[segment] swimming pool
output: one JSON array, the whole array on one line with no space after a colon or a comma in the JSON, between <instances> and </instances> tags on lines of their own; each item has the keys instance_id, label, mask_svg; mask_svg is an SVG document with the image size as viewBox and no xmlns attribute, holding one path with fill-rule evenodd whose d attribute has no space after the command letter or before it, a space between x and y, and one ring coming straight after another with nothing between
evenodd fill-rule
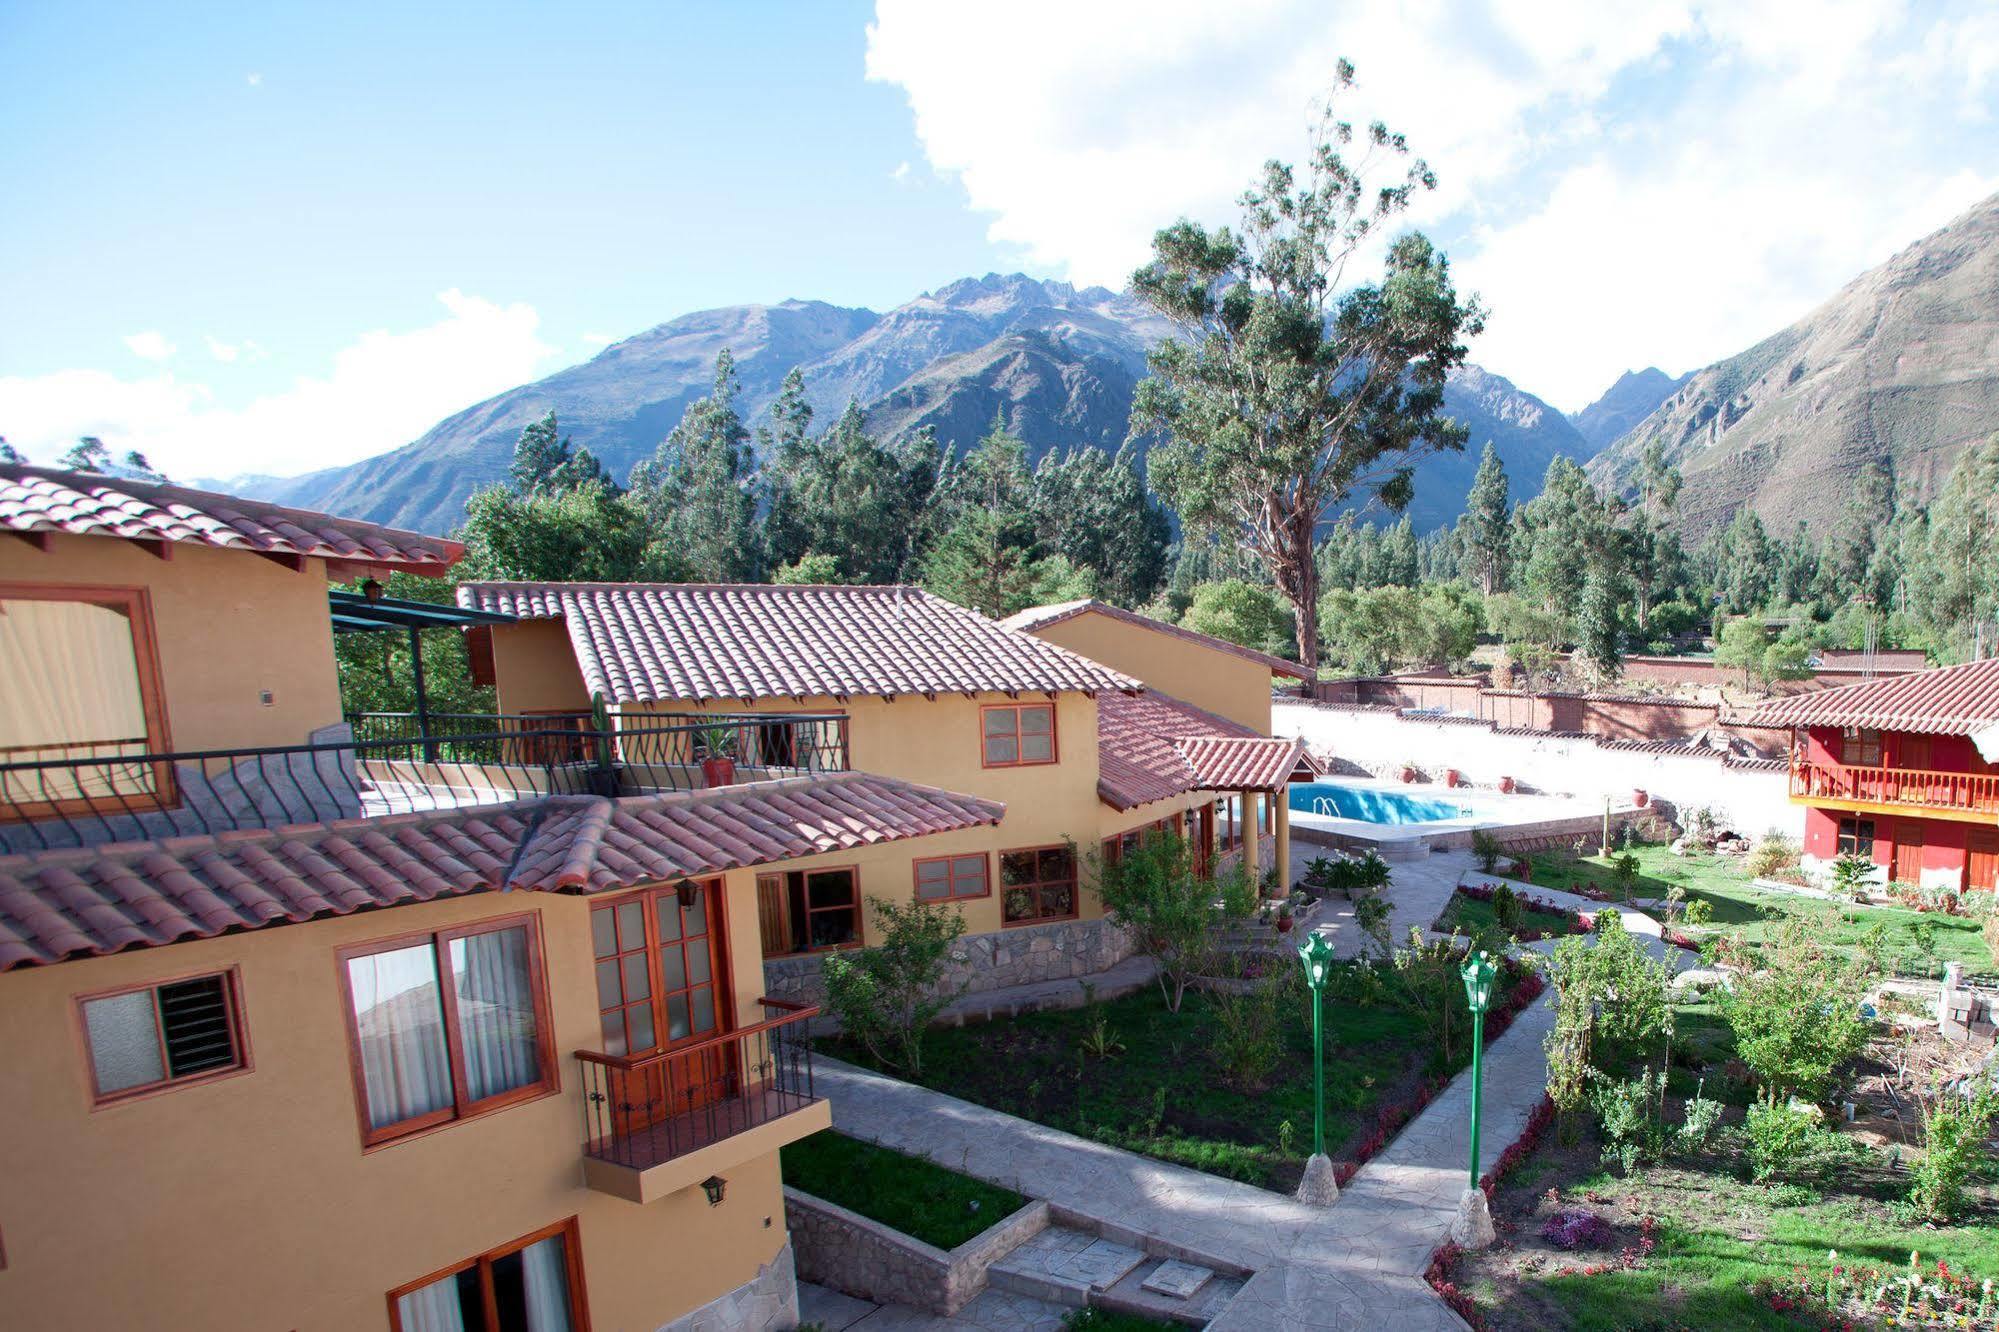
<instances>
[{"instance_id":1,"label":"swimming pool","mask_svg":"<svg viewBox=\"0 0 1999 1332\"><path fill-rule=\"evenodd\" d=\"M1459 800L1420 796L1374 787L1323 781L1290 786L1287 803L1293 811L1385 825L1398 825L1461 820L1478 817L1474 806Z\"/></svg>"}]
</instances>

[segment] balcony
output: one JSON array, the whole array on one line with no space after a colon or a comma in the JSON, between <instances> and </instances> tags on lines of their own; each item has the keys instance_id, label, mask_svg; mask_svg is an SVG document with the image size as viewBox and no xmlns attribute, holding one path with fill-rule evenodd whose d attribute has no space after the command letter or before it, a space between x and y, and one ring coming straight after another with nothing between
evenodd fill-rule
<instances>
[{"instance_id":1,"label":"balcony","mask_svg":"<svg viewBox=\"0 0 1999 1332\"><path fill-rule=\"evenodd\" d=\"M1815 761L1803 755L1794 755L1790 770L1790 795L1799 802L1864 812L1880 810L1922 812L1941 818L1989 824L1999 815L1999 773L1976 773L1878 767L1855 767Z\"/></svg>"},{"instance_id":2,"label":"balcony","mask_svg":"<svg viewBox=\"0 0 1999 1332\"><path fill-rule=\"evenodd\" d=\"M498 803L551 794L635 795L698 789L712 784L702 765L710 756L727 756L736 783L845 771L848 766L847 718L837 714L431 714L363 713L350 715L343 735L311 743L250 749L152 752L141 738L0 752L0 851L28 851Z\"/></svg>"},{"instance_id":3,"label":"balcony","mask_svg":"<svg viewBox=\"0 0 1999 1332\"><path fill-rule=\"evenodd\" d=\"M577 1050L583 1084L585 1123L585 1181L591 1188L639 1203L651 1202L831 1125L830 1106L814 1094L808 1023L819 1008L765 997L758 1001L771 1015L763 1022L673 1050L627 1058Z\"/></svg>"}]
</instances>

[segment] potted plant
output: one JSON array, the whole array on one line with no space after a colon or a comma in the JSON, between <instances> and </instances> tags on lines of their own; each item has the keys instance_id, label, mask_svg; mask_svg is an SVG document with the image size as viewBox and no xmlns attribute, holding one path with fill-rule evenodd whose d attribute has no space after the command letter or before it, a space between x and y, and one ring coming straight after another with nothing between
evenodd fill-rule
<instances>
[{"instance_id":1,"label":"potted plant","mask_svg":"<svg viewBox=\"0 0 1999 1332\"><path fill-rule=\"evenodd\" d=\"M1294 928L1294 908L1288 899L1277 906L1275 913L1275 928L1280 935L1287 934Z\"/></svg>"},{"instance_id":2,"label":"potted plant","mask_svg":"<svg viewBox=\"0 0 1999 1332\"><path fill-rule=\"evenodd\" d=\"M1633 790L1633 804L1636 809L1646 809L1649 804L1649 793L1642 788Z\"/></svg>"},{"instance_id":3,"label":"potted plant","mask_svg":"<svg viewBox=\"0 0 1999 1332\"><path fill-rule=\"evenodd\" d=\"M702 755L700 763L704 784L711 788L733 785L735 774L734 756L736 745L736 730L726 726L710 726L699 733Z\"/></svg>"},{"instance_id":4,"label":"potted plant","mask_svg":"<svg viewBox=\"0 0 1999 1332\"><path fill-rule=\"evenodd\" d=\"M1457 788L1461 783L1462 779L1459 770L1452 768L1447 768L1445 772L1445 785L1449 788Z\"/></svg>"},{"instance_id":5,"label":"potted plant","mask_svg":"<svg viewBox=\"0 0 1999 1332\"><path fill-rule=\"evenodd\" d=\"M1516 790L1516 780L1511 776L1502 776L1499 781L1499 789L1501 793L1510 794Z\"/></svg>"},{"instance_id":6,"label":"potted plant","mask_svg":"<svg viewBox=\"0 0 1999 1332\"><path fill-rule=\"evenodd\" d=\"M1414 764L1405 761L1400 768L1400 780L1405 783L1414 783L1418 777L1418 773Z\"/></svg>"}]
</instances>

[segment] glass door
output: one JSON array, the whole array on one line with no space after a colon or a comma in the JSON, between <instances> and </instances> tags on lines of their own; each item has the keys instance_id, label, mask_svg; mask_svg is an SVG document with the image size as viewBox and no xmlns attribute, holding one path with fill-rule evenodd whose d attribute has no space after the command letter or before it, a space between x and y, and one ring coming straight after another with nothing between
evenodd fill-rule
<instances>
[{"instance_id":1,"label":"glass door","mask_svg":"<svg viewBox=\"0 0 1999 1332\"><path fill-rule=\"evenodd\" d=\"M729 1029L733 1016L725 984L724 934L721 912L722 880L713 879L657 888L591 908L603 1052L633 1058L696 1046ZM734 1045L727 1045L677 1058L656 1059L613 1077L613 1133L623 1134L706 1105L735 1091Z\"/></svg>"}]
</instances>

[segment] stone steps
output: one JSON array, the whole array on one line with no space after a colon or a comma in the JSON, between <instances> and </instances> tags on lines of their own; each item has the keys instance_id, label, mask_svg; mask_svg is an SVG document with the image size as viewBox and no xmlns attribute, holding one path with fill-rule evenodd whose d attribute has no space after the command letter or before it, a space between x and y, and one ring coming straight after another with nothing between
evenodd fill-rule
<instances>
[{"instance_id":1,"label":"stone steps","mask_svg":"<svg viewBox=\"0 0 1999 1332\"><path fill-rule=\"evenodd\" d=\"M1217 1275L1209 1269L1169 1258L1146 1263L1091 1300L1106 1310L1202 1328L1219 1315L1245 1283L1242 1279Z\"/></svg>"},{"instance_id":2,"label":"stone steps","mask_svg":"<svg viewBox=\"0 0 1999 1332\"><path fill-rule=\"evenodd\" d=\"M988 1286L1077 1308L1091 1303L1093 1296L1116 1284L1148 1260L1144 1252L1088 1232L1063 1226L1049 1226L988 1268Z\"/></svg>"}]
</instances>

